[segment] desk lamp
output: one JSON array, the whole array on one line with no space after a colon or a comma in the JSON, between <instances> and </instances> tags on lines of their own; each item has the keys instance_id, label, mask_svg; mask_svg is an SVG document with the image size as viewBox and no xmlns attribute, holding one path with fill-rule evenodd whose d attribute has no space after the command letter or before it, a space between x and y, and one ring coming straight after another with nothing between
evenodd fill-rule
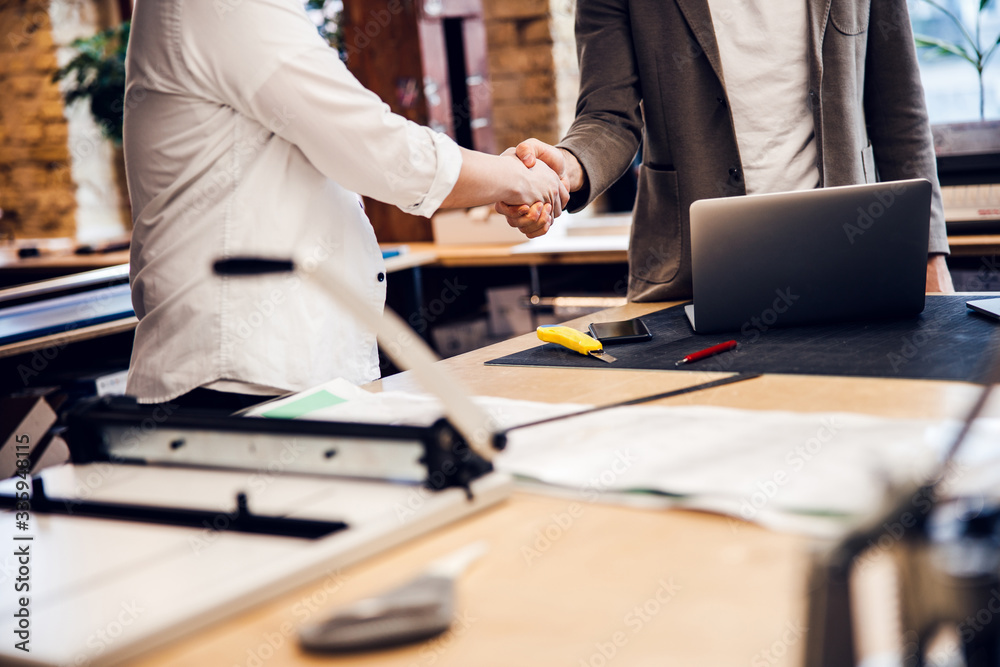
<instances>
[{"instance_id":1,"label":"desk lamp","mask_svg":"<svg viewBox=\"0 0 1000 667\"><path fill-rule=\"evenodd\" d=\"M473 450L487 461L491 461L496 451L504 448L506 438L496 433L487 414L469 398L469 392L454 378L448 376L433 363L439 359L422 339L414 333L398 315L387 306L381 313L349 290L337 288L347 282L330 262L322 263L309 270L310 263L248 257L237 257L215 261L214 271L220 275L237 276L258 275L301 271L324 289L329 296L343 306L360 322L376 333L377 339L383 350L399 367L412 372L423 386L441 400L446 414Z\"/></svg>"}]
</instances>

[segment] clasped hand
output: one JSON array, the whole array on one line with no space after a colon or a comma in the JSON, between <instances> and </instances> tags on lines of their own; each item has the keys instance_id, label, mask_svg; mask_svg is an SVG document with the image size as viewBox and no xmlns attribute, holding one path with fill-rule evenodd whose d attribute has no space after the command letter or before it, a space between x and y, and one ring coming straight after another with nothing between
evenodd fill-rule
<instances>
[{"instance_id":1,"label":"clasped hand","mask_svg":"<svg viewBox=\"0 0 1000 667\"><path fill-rule=\"evenodd\" d=\"M501 156L513 156L520 160L528 170L528 186L521 189L521 202L497 202L494 209L507 218L508 224L516 228L529 238L533 238L544 235L569 201L569 186L566 176L566 165L561 151L536 139L529 139L507 150Z\"/></svg>"}]
</instances>

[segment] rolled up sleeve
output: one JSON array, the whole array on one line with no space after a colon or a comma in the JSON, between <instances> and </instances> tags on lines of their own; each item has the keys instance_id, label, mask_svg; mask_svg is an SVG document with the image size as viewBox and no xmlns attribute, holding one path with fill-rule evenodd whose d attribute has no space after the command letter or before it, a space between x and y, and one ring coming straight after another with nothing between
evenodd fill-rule
<instances>
[{"instance_id":1,"label":"rolled up sleeve","mask_svg":"<svg viewBox=\"0 0 1000 667\"><path fill-rule=\"evenodd\" d=\"M410 206L399 206L403 211L415 215L429 217L439 208L444 200L454 187L458 179L462 164L462 156L458 145L446 135L424 128L431 137L435 148L436 162L432 181L423 198Z\"/></svg>"}]
</instances>

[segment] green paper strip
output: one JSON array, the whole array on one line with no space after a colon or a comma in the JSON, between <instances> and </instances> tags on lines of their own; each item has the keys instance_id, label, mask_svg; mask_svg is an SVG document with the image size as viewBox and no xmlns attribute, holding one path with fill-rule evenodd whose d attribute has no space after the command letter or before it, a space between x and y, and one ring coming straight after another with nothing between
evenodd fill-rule
<instances>
[{"instance_id":1,"label":"green paper strip","mask_svg":"<svg viewBox=\"0 0 1000 667\"><path fill-rule=\"evenodd\" d=\"M326 390L321 390L262 414L266 418L289 419L300 418L312 412L346 402L346 400Z\"/></svg>"}]
</instances>

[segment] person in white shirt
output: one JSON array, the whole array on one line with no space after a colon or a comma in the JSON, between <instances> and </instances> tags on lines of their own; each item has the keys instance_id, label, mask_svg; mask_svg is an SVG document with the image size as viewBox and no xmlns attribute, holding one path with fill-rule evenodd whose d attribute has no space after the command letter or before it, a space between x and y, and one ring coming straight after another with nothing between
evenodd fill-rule
<instances>
[{"instance_id":1,"label":"person in white shirt","mask_svg":"<svg viewBox=\"0 0 1000 667\"><path fill-rule=\"evenodd\" d=\"M459 148L450 138L397 116L349 73L336 52L320 38L299 0L242 0L222 3L203 0L137 0L126 61L127 76L124 119L124 150L134 223L130 272L133 302L138 321L126 392L142 403L164 403L186 395L204 404L216 396L237 395L223 404L235 408L264 396L304 389L339 376L359 384L379 377L375 333L354 321L316 285L289 275L231 279L212 275L213 260L230 256L305 257L307 262L334 263L347 279L341 289L354 291L381 312L385 297L385 269L376 238L357 196L361 193L418 215L429 215L441 207L465 207L501 201L534 203L544 219L558 215L568 195L555 173L541 162L529 170L515 155L491 156Z\"/></svg>"}]
</instances>

